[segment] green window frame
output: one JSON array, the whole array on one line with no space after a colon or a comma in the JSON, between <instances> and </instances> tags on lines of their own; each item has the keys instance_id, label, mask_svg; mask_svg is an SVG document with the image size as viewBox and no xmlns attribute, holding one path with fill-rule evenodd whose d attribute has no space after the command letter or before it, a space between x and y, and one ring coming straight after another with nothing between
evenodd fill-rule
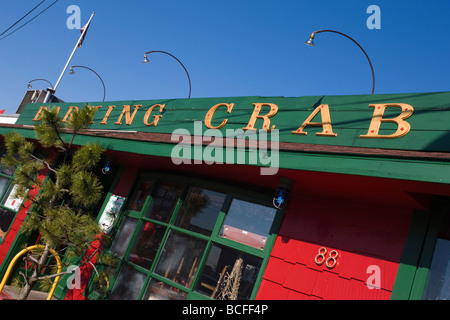
<instances>
[{"instance_id":1,"label":"green window frame","mask_svg":"<svg viewBox=\"0 0 450 320\"><path fill-rule=\"evenodd\" d=\"M0 163L0 244L3 242L16 216L22 202L18 199L13 199L11 203L8 204L7 201L9 197L12 193L14 186L13 180L14 176L14 170L6 167ZM15 201L18 201L19 206L15 205ZM3 155L3 151L1 154Z\"/></svg>"},{"instance_id":2,"label":"green window frame","mask_svg":"<svg viewBox=\"0 0 450 320\"><path fill-rule=\"evenodd\" d=\"M116 224L117 233L110 250L121 258L116 270L110 280L109 299L141 299L171 298L172 299L255 299L284 211L274 208L272 202L273 195L227 185L172 175L151 174L140 174L125 207L126 208L119 222ZM260 215L261 211L268 222L263 223L254 230L239 229L239 223L242 224L236 217L244 217L242 213L246 214L247 221L256 221L255 214ZM187 223L188 219L181 220L190 214L189 208L194 206L194 211L203 212L203 215L210 219L199 219L196 223ZM152 242L141 241L142 230L150 230ZM195 205L201 206L203 194L207 194L205 208L195 211ZM159 190L168 189L160 186L177 186L169 190L177 190L176 194ZM128 285L121 287L121 282L137 284L137 288ZM224 221L233 220L225 232ZM239 290L233 290L233 284L237 283ZM207 226L198 227L206 221ZM178 255L177 250L185 251ZM120 230L128 228L127 233ZM144 254L137 253L137 249ZM146 185L143 183L152 181Z\"/></svg>"},{"instance_id":3,"label":"green window frame","mask_svg":"<svg viewBox=\"0 0 450 320\"><path fill-rule=\"evenodd\" d=\"M435 250L438 239L443 239L450 240L449 227L448 223L450 219L450 198L435 196L429 210L425 211L415 211L413 215L410 228L405 245L391 297L391 300L422 300L427 299L426 294L427 283L429 279L433 258L435 254L448 258L448 251L443 255Z\"/></svg>"}]
</instances>

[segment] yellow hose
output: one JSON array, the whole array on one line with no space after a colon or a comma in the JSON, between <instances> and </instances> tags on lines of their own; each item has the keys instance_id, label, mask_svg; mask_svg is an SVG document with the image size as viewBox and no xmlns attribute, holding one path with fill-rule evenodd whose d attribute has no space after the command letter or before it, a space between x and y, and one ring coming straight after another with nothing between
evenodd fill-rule
<instances>
[{"instance_id":1,"label":"yellow hose","mask_svg":"<svg viewBox=\"0 0 450 320\"><path fill-rule=\"evenodd\" d=\"M30 251L39 247L43 248L45 246L41 245L33 245L22 250L14 257L10 263L1 283L0 284L0 293L1 293L12 270L16 262L21 256L29 251ZM62 269L61 261L59 256L53 249L49 249L51 253L55 258L57 262L58 268L57 273L60 273ZM52 287L48 295L47 300L51 300L56 287L60 277L59 274L55 279L53 283Z\"/></svg>"}]
</instances>

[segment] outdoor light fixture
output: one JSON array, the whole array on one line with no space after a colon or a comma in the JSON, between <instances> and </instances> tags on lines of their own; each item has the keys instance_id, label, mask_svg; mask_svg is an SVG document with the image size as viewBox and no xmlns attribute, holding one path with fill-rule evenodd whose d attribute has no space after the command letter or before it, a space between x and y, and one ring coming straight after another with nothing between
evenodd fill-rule
<instances>
[{"instance_id":1,"label":"outdoor light fixture","mask_svg":"<svg viewBox=\"0 0 450 320\"><path fill-rule=\"evenodd\" d=\"M147 55L153 53L163 53L170 56L176 60L182 66L186 73L188 78L189 84L189 93L188 98L190 98L191 92L191 82L189 74L187 70L180 60L178 59L173 55L167 52L163 51L149 51L144 53L144 58L143 63L148 63L149 61Z\"/></svg>"},{"instance_id":2,"label":"outdoor light fixture","mask_svg":"<svg viewBox=\"0 0 450 320\"><path fill-rule=\"evenodd\" d=\"M102 78L101 78L99 74L92 69L88 67L79 65L75 65L77 66L71 66L70 69L70 74L75 74L74 68L83 68L89 70L95 74L100 80L102 84L103 88L103 100L101 101L104 101L106 96L106 90L104 82Z\"/></svg>"},{"instance_id":3,"label":"outdoor light fixture","mask_svg":"<svg viewBox=\"0 0 450 320\"><path fill-rule=\"evenodd\" d=\"M108 175L111 171L112 167L112 163L109 159L105 164L102 169L102 173L105 175Z\"/></svg>"},{"instance_id":4,"label":"outdoor light fixture","mask_svg":"<svg viewBox=\"0 0 450 320\"><path fill-rule=\"evenodd\" d=\"M314 35L313 33L309 40L308 39L305 43L310 46L314 46L313 37L314 39Z\"/></svg>"},{"instance_id":5,"label":"outdoor light fixture","mask_svg":"<svg viewBox=\"0 0 450 320\"><path fill-rule=\"evenodd\" d=\"M285 177L281 177L280 180L279 184L273 199L273 204L275 208L280 209L287 206L290 197L290 193L293 183L294 182L290 179Z\"/></svg>"},{"instance_id":6,"label":"outdoor light fixture","mask_svg":"<svg viewBox=\"0 0 450 320\"><path fill-rule=\"evenodd\" d=\"M47 82L50 86L53 91L53 86L48 80L39 78L40 79L34 79L28 82L27 84L27 88L29 89L33 88L32 87L31 83L35 81L39 81L38 80Z\"/></svg>"},{"instance_id":7,"label":"outdoor light fixture","mask_svg":"<svg viewBox=\"0 0 450 320\"><path fill-rule=\"evenodd\" d=\"M362 50L368 61L371 69L372 75L373 84L372 86L372 90L371 94L375 93L374 92L375 84L375 77L373 67L371 62L367 54L364 50L354 39L347 35L343 33L333 30L320 30L313 32L310 36L309 40L308 40L304 43L312 47L314 46L314 42L313 40L316 34L324 32L329 32L339 34L351 40L352 41Z\"/></svg>"}]
</instances>

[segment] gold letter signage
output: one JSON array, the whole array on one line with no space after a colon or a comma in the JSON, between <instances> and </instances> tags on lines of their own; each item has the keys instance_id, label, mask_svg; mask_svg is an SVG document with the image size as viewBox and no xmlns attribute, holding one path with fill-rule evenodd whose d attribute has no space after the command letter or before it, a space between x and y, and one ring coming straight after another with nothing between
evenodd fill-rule
<instances>
[{"instance_id":1,"label":"gold letter signage","mask_svg":"<svg viewBox=\"0 0 450 320\"><path fill-rule=\"evenodd\" d=\"M231 113L232 109L233 109L234 103L229 104L225 103L219 103L212 107L206 114L204 122L207 128L212 129L219 129L221 128L227 123L228 119L224 119L220 125L216 126L217 127L212 126L211 121L214 114L217 109L222 106L226 106L227 108L227 113Z\"/></svg>"},{"instance_id":2,"label":"gold letter signage","mask_svg":"<svg viewBox=\"0 0 450 320\"><path fill-rule=\"evenodd\" d=\"M118 119L114 124L121 125L121 120L124 114L125 114L125 118L126 122L127 125L131 125L132 122L138 110L142 105L135 105L134 108L135 108L131 116L130 115L130 107L129 105L125 105L124 104L123 109Z\"/></svg>"},{"instance_id":3,"label":"gold letter signage","mask_svg":"<svg viewBox=\"0 0 450 320\"><path fill-rule=\"evenodd\" d=\"M103 119L100 123L101 124L107 125L107 121L112 111L115 107L116 106L108 106L108 109Z\"/></svg>"},{"instance_id":4,"label":"gold letter signage","mask_svg":"<svg viewBox=\"0 0 450 320\"><path fill-rule=\"evenodd\" d=\"M72 112L73 110L78 111L78 107L74 106L70 106L67 112L62 120L62 122L70 121L72 114Z\"/></svg>"},{"instance_id":5,"label":"gold letter signage","mask_svg":"<svg viewBox=\"0 0 450 320\"><path fill-rule=\"evenodd\" d=\"M414 109L411 105L403 103L386 103L382 104L370 104L369 107L374 109L369 128L366 134L359 135L360 138L385 139L399 138L405 136L411 129L410 125L406 120L413 114ZM150 127L156 127L163 116L165 104L156 104L150 106L145 112L140 104L133 105L134 110L131 110L132 105L125 105L119 106L120 114L116 119L118 112L114 113L116 106L112 105L102 110L102 115L96 120L101 125L108 125L108 120L113 117L118 121L111 120L108 127L112 129L122 125L123 118L126 125L130 126L134 123L142 121L145 126ZM307 136L307 127L313 126L322 128L321 132L316 132L316 136L338 137L333 131L329 108L329 104L320 104L311 113L298 129L289 132L290 134ZM246 126L241 129L246 130L259 130L255 126L257 119L263 120L261 129L268 131L275 129L276 125L271 125L271 118L278 114L278 105L271 103L251 103L254 107L252 114ZM222 116L221 123L213 125L213 118L220 107L219 113L225 114L226 107L226 113L230 114L234 107L234 103L218 103L211 107L206 114L204 120L205 126L209 129L221 129L228 123L228 119ZM391 134L380 134L380 127L382 123L393 123L396 127L395 132ZM80 107L74 106L67 106L64 112L62 122L68 122L74 113ZM40 106L32 121L40 121L45 110L47 110L49 106ZM393 117L385 116L385 110L400 110L400 114ZM89 106L96 109L98 113L103 106ZM320 112L321 121L313 122L314 118L318 117ZM168 116L176 117L178 113L172 113ZM269 107L270 111L261 110L265 107ZM159 114L152 114L156 109L159 110ZM172 118L171 121L176 123L177 119ZM242 117L236 123L242 123ZM55 107L59 113L60 107L55 106Z\"/></svg>"},{"instance_id":6,"label":"gold letter signage","mask_svg":"<svg viewBox=\"0 0 450 320\"><path fill-rule=\"evenodd\" d=\"M360 135L360 138L383 138L387 139L398 138L403 136L407 134L410 130L410 124L404 120L408 118L413 114L414 110L412 106L407 104L401 103L394 104L375 104L368 106L374 108L374 111L369 129L366 135ZM391 122L397 124L397 129L395 133L388 135L380 135L379 132L380 126L382 122ZM389 107L390 108L394 107L402 109L400 115L394 118L383 119L384 110Z\"/></svg>"},{"instance_id":7,"label":"gold letter signage","mask_svg":"<svg viewBox=\"0 0 450 320\"><path fill-rule=\"evenodd\" d=\"M47 107L43 106L41 106L35 116L32 120L35 121L40 121L44 112L44 110L47 110Z\"/></svg>"},{"instance_id":8,"label":"gold letter signage","mask_svg":"<svg viewBox=\"0 0 450 320\"><path fill-rule=\"evenodd\" d=\"M276 127L275 126L274 124L270 129L270 122L269 118L274 116L277 114L278 110L278 106L274 104L270 103L252 103L255 107L252 115L249 121L247 126L242 128L244 130L257 130L255 127L255 123L257 119L263 119L264 121L262 130L272 130ZM265 115L259 115L260 112L263 106L268 106L272 109Z\"/></svg>"},{"instance_id":9,"label":"gold letter signage","mask_svg":"<svg viewBox=\"0 0 450 320\"><path fill-rule=\"evenodd\" d=\"M331 122L331 119L329 111L329 107L326 103L318 106L304 122L296 131L292 131L293 134L306 135L308 133L303 131L306 126L322 126L323 130L319 134L319 132L315 134L318 136L331 136L336 138L337 134L333 133ZM322 122L311 122L312 120L320 111L321 114Z\"/></svg>"},{"instance_id":10,"label":"gold letter signage","mask_svg":"<svg viewBox=\"0 0 450 320\"><path fill-rule=\"evenodd\" d=\"M143 120L145 125L148 126L156 126L159 120L162 116L162 114L158 115L153 115L154 119L151 123L148 123L148 119L150 116L153 110L157 107L159 107L159 112L162 113L165 106L164 104L155 104L148 109L144 116L144 118Z\"/></svg>"}]
</instances>

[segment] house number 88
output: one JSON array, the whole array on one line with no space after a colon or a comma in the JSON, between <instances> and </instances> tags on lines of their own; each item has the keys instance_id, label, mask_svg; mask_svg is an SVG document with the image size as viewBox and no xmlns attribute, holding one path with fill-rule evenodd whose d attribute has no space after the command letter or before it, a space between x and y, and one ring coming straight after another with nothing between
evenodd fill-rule
<instances>
[{"instance_id":1,"label":"house number 88","mask_svg":"<svg viewBox=\"0 0 450 320\"><path fill-rule=\"evenodd\" d=\"M325 247L321 247L318 252L318 253L315 258L315 261L317 265L321 265L324 263L329 268L334 268L336 265L338 256L339 256L338 252L335 250L330 251L330 252L327 258L326 259L327 250Z\"/></svg>"}]
</instances>

